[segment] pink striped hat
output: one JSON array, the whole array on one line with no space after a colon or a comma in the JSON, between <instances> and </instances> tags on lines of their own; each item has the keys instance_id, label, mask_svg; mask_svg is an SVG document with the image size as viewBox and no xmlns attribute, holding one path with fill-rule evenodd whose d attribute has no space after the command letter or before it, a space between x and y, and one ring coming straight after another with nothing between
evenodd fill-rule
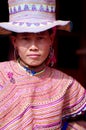
<instances>
[{"instance_id":1,"label":"pink striped hat","mask_svg":"<svg viewBox=\"0 0 86 130\"><path fill-rule=\"evenodd\" d=\"M0 23L0 34L8 34L12 32L22 33L25 32L31 32L35 33L47 30L48 29L52 28L56 26L59 28L57 29L61 29L65 30L70 31L71 26L70 25L70 21L68 21L56 20L55 15L55 10L56 6L55 4L55 0L8 0L9 8L9 22L4 22Z\"/></svg>"}]
</instances>

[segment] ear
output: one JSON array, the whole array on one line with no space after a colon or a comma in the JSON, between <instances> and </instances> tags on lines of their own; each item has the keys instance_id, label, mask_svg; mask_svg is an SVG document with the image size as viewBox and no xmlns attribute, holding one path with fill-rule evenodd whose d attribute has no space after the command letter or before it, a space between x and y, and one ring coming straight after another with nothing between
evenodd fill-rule
<instances>
[{"instance_id":1,"label":"ear","mask_svg":"<svg viewBox=\"0 0 86 130\"><path fill-rule=\"evenodd\" d=\"M50 36L51 43L51 47L53 45L55 36L54 37L53 32Z\"/></svg>"},{"instance_id":2,"label":"ear","mask_svg":"<svg viewBox=\"0 0 86 130\"><path fill-rule=\"evenodd\" d=\"M10 38L12 43L15 49L16 47L16 36L11 35Z\"/></svg>"}]
</instances>

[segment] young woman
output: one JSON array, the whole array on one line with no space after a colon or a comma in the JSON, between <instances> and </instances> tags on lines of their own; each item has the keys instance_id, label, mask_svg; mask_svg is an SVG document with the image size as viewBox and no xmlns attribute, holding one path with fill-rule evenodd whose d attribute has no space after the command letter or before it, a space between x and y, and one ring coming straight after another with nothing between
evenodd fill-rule
<instances>
[{"instance_id":1,"label":"young woman","mask_svg":"<svg viewBox=\"0 0 86 130\"><path fill-rule=\"evenodd\" d=\"M63 129L72 130L85 130L86 126L85 125L85 121L76 122L77 117L85 112L86 108L86 91L81 85L81 84L71 77L64 73L60 71L50 67L55 61L53 50L53 44L55 29L54 27L59 24L62 27L64 22L60 21L61 22L57 21L55 25L54 20L50 24L48 19L47 23L42 25L38 23L29 24L26 28L27 22L20 22L27 19L23 19L26 18L28 14L26 15L28 9L29 12L29 5L25 3L31 2L28 0L21 0L18 2L17 0L9 1L9 3L12 8L10 7L12 18L14 18L15 22L3 23L0 24L1 30L1 34L3 29L4 34L10 33L10 37L14 48L14 56L12 60L0 63L0 130L59 130ZM53 7L55 0L50 1L50 0L44 1L46 0L42 0L37 2L35 1L31 1L35 4L32 5L32 11L36 11L38 14L37 8L38 10L38 3L41 3L39 14L42 13L42 17L44 16L43 14L47 13L49 19L50 6ZM45 13L42 7L43 1L47 6L49 3L49 10L47 9ZM21 19L21 11L22 11L22 20L16 21L16 17L18 19L20 14ZM34 13L33 17L29 15L31 17L35 19L39 17L37 14L34 18ZM25 10L21 9L21 2ZM66 22L64 25L65 27L70 22ZM14 8L18 3L17 10ZM15 9L14 14L11 9ZM18 15L18 17L14 16ZM51 12L52 14L52 9Z\"/></svg>"}]
</instances>

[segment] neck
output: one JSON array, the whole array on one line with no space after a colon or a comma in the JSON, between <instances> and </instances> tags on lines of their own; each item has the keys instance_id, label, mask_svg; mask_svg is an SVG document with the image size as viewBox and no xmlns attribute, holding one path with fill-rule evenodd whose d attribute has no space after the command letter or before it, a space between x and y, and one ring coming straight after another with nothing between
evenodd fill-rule
<instances>
[{"instance_id":1,"label":"neck","mask_svg":"<svg viewBox=\"0 0 86 130\"><path fill-rule=\"evenodd\" d=\"M46 67L45 63L40 64L42 65L36 66L30 66L23 61L24 60L18 59L18 62L25 70L33 75L37 75L35 74L40 73L44 71Z\"/></svg>"}]
</instances>

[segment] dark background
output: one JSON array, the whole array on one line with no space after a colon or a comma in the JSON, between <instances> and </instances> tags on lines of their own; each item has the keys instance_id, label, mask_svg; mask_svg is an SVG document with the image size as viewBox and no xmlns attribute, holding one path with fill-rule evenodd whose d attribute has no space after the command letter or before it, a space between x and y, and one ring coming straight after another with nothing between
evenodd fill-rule
<instances>
[{"instance_id":1,"label":"dark background","mask_svg":"<svg viewBox=\"0 0 86 130\"><path fill-rule=\"evenodd\" d=\"M86 14L86 9L85 4L86 6L86 0L59 0L59 2L56 1L57 5L56 16L57 19L66 20L71 20L73 24L73 28L71 32L59 31L57 31L55 47L56 49L56 53L57 63L55 67L67 73L75 78L85 87L86 87L86 19L85 12ZM7 36L0 36L0 62L7 60L8 60L8 52L10 51L9 44L9 40ZM8 6L7 0L0 0L0 22L4 22L9 21L9 17Z\"/></svg>"},{"instance_id":2,"label":"dark background","mask_svg":"<svg viewBox=\"0 0 86 130\"><path fill-rule=\"evenodd\" d=\"M58 36L57 44L55 44L57 47L57 63L56 68L58 68L63 71L67 73L75 78L86 88L86 13L85 15L86 9L86 0L59 0L59 5L57 11L58 19L67 20L71 20L73 24L73 27L71 32L59 31L57 31L57 38ZM58 6L58 3L57 4Z\"/></svg>"}]
</instances>

